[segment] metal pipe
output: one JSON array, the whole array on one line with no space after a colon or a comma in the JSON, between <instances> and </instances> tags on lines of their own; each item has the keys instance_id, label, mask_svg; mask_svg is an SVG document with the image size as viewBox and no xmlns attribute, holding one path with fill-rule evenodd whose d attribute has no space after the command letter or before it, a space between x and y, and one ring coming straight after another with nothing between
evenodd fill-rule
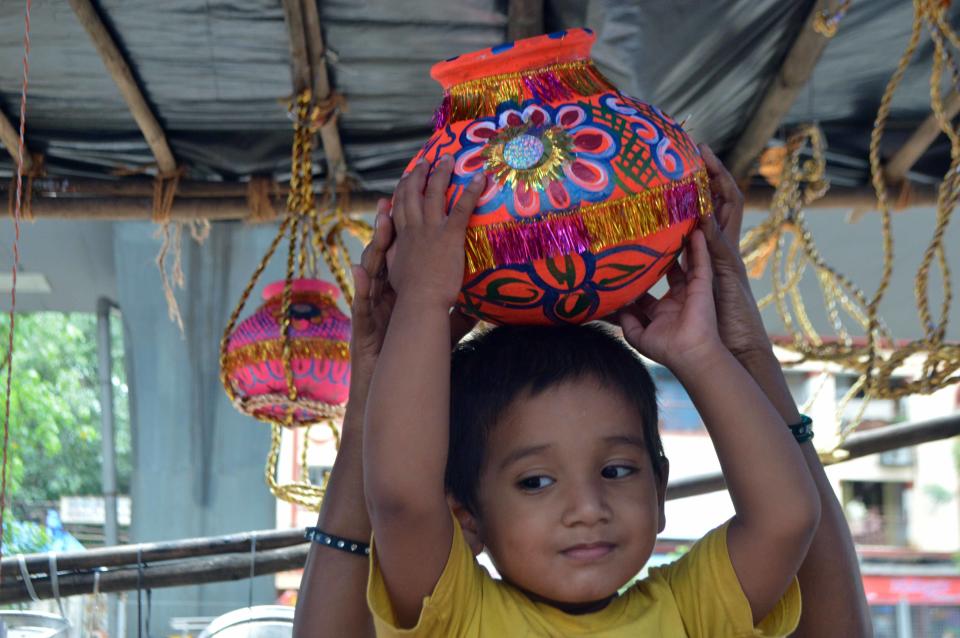
<instances>
[{"instance_id":1,"label":"metal pipe","mask_svg":"<svg viewBox=\"0 0 960 638\"><path fill-rule=\"evenodd\" d=\"M112 382L113 372L111 350L110 314L112 309L118 307L116 303L104 297L97 299L97 319L98 371L100 390L102 462L102 485L104 504L104 542L106 546L118 545L117 486L115 436L115 423L113 405L113 391ZM116 595L110 594L107 598L108 620L108 636L118 636L118 603Z\"/></svg>"},{"instance_id":2,"label":"metal pipe","mask_svg":"<svg viewBox=\"0 0 960 638\"><path fill-rule=\"evenodd\" d=\"M960 412L949 415L925 420L888 426L865 432L851 434L832 457L824 460L825 466L873 454L948 438L960 435ZM666 497L669 500L695 496L725 489L726 485L721 472L711 474L689 477L674 481L668 485Z\"/></svg>"}]
</instances>

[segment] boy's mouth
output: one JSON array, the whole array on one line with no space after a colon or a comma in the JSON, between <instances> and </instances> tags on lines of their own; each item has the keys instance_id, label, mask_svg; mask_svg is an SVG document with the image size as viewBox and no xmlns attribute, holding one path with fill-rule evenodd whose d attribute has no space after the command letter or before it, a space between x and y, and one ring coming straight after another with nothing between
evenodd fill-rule
<instances>
[{"instance_id":1,"label":"boy's mouth","mask_svg":"<svg viewBox=\"0 0 960 638\"><path fill-rule=\"evenodd\" d=\"M564 556L576 561L590 561L597 560L606 556L612 552L615 547L614 543L602 542L593 542L591 543L584 543L571 546L561 551Z\"/></svg>"}]
</instances>

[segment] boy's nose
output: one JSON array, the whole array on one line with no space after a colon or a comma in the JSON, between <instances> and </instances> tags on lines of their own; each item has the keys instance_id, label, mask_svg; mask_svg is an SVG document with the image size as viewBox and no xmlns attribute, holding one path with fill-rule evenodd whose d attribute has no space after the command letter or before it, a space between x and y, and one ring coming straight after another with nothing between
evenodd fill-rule
<instances>
[{"instance_id":1,"label":"boy's nose","mask_svg":"<svg viewBox=\"0 0 960 638\"><path fill-rule=\"evenodd\" d=\"M570 491L566 500L566 505L562 520L563 524L569 526L578 525L592 525L610 520L612 513L606 498L605 492L601 486L593 482L584 482L569 487Z\"/></svg>"}]
</instances>

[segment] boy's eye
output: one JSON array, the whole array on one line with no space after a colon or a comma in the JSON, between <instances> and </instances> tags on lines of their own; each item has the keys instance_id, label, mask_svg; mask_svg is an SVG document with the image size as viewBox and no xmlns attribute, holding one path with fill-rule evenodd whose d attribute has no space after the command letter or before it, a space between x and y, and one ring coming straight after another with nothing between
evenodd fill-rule
<instances>
[{"instance_id":1,"label":"boy's eye","mask_svg":"<svg viewBox=\"0 0 960 638\"><path fill-rule=\"evenodd\" d=\"M527 491L536 491L552 485L555 481L550 477L539 475L541 476L532 476L520 480L517 484L520 489Z\"/></svg>"},{"instance_id":2,"label":"boy's eye","mask_svg":"<svg viewBox=\"0 0 960 638\"><path fill-rule=\"evenodd\" d=\"M601 475L607 479L613 479L624 478L631 475L637 471L634 467L622 465L610 465L602 468Z\"/></svg>"}]
</instances>

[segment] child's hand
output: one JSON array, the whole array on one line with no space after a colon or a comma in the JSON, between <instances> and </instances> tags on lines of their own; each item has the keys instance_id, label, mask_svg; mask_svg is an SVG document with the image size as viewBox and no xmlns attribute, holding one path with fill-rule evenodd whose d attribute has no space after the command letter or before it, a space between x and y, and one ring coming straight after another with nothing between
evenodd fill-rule
<instances>
[{"instance_id":1,"label":"child's hand","mask_svg":"<svg viewBox=\"0 0 960 638\"><path fill-rule=\"evenodd\" d=\"M712 271L703 233L698 229L691 234L686 251L687 267L686 272L676 263L667 273L670 289L659 301L648 293L619 313L618 319L626 340L642 354L670 368L676 373L678 369L694 366L708 355L723 347L718 334L712 287Z\"/></svg>"},{"instance_id":2,"label":"child's hand","mask_svg":"<svg viewBox=\"0 0 960 638\"><path fill-rule=\"evenodd\" d=\"M710 254L713 269L719 334L725 346L737 357L741 359L756 353L769 353L770 345L758 308L752 294L747 273L739 252L739 241L744 209L744 198L734 179L708 146L702 143L699 147L709 176L711 189L714 199L714 215L702 220L701 224Z\"/></svg>"},{"instance_id":3,"label":"child's hand","mask_svg":"<svg viewBox=\"0 0 960 638\"><path fill-rule=\"evenodd\" d=\"M360 263L352 266L355 292L351 312L351 391L361 393L356 395L362 403L366 401L366 394L383 341L396 298L396 294L388 280L387 254L393 245L394 233L392 220L390 216L390 200L379 199L373 237L363 251ZM454 310L450 315L452 348L476 325L476 320Z\"/></svg>"},{"instance_id":4,"label":"child's hand","mask_svg":"<svg viewBox=\"0 0 960 638\"><path fill-rule=\"evenodd\" d=\"M351 393L360 392L357 396L361 403L366 402L366 394L383 341L396 296L386 277L386 252L392 243L395 235L390 214L390 200L379 199L373 236L369 244L364 248L360 263L352 266L355 290L351 311Z\"/></svg>"},{"instance_id":5,"label":"child's hand","mask_svg":"<svg viewBox=\"0 0 960 638\"><path fill-rule=\"evenodd\" d=\"M465 265L464 246L467 223L485 184L482 172L477 174L458 199L448 217L445 213L445 197L453 167L453 159L445 155L436 164L432 174L427 181L428 164L422 162L401 179L393 198L393 222L397 236L389 270L389 280L399 299L410 299L424 307L439 307L447 310L452 306L461 288Z\"/></svg>"}]
</instances>

